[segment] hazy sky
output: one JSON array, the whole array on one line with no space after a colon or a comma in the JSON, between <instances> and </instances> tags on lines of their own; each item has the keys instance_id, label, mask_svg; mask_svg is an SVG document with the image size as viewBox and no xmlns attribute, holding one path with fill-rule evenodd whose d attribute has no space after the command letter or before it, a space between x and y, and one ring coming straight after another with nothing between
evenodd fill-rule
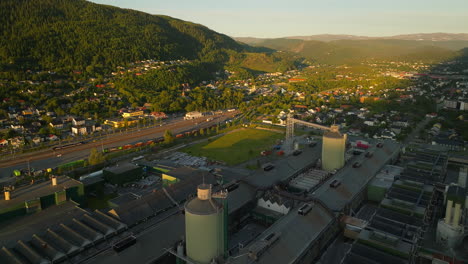
<instances>
[{"instance_id":1,"label":"hazy sky","mask_svg":"<svg viewBox=\"0 0 468 264\"><path fill-rule=\"evenodd\" d=\"M386 36L399 34L445 32L450 33L468 33L468 0L233 0L227 1L221 0L91 0L94 2L138 10L153 14L162 14L202 24L218 32L237 37L251 36L256 37L276 37L321 34L345 34L375 36Z\"/></svg>"}]
</instances>

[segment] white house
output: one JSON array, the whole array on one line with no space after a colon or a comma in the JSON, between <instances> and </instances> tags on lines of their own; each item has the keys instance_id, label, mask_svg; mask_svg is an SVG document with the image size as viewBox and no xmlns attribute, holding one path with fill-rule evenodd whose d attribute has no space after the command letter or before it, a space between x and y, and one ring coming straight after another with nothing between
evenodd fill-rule
<instances>
[{"instance_id":1,"label":"white house","mask_svg":"<svg viewBox=\"0 0 468 264\"><path fill-rule=\"evenodd\" d=\"M32 141L34 144L39 144L44 140L40 137L37 137L37 136L33 138Z\"/></svg>"},{"instance_id":2,"label":"white house","mask_svg":"<svg viewBox=\"0 0 468 264\"><path fill-rule=\"evenodd\" d=\"M76 135L84 135L88 134L87 132L87 128L84 126L73 126L71 129L73 134Z\"/></svg>"},{"instance_id":3,"label":"white house","mask_svg":"<svg viewBox=\"0 0 468 264\"><path fill-rule=\"evenodd\" d=\"M72 122L74 126L78 126L85 125L85 119L81 117L76 117L72 119Z\"/></svg>"},{"instance_id":4,"label":"white house","mask_svg":"<svg viewBox=\"0 0 468 264\"><path fill-rule=\"evenodd\" d=\"M367 120L363 122L365 124L369 126L376 126L377 125L375 121L376 120Z\"/></svg>"},{"instance_id":5,"label":"white house","mask_svg":"<svg viewBox=\"0 0 468 264\"><path fill-rule=\"evenodd\" d=\"M183 118L186 120L194 119L198 118L203 117L203 114L197 111L194 111L186 113L185 117Z\"/></svg>"}]
</instances>

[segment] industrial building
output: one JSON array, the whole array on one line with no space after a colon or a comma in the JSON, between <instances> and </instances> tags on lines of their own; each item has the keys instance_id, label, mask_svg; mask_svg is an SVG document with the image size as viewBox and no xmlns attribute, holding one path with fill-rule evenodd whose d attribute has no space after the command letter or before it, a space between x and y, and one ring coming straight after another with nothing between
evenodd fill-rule
<instances>
[{"instance_id":1,"label":"industrial building","mask_svg":"<svg viewBox=\"0 0 468 264\"><path fill-rule=\"evenodd\" d=\"M103 175L105 180L111 184L122 185L125 183L134 181L140 179L143 175L143 171L142 167L135 165L131 163L122 163L124 164L119 164L115 166L103 169Z\"/></svg>"},{"instance_id":2,"label":"industrial building","mask_svg":"<svg viewBox=\"0 0 468 264\"><path fill-rule=\"evenodd\" d=\"M294 210L276 222L251 243L245 246L240 252L238 256L234 256L227 261L232 263L310 263L323 252L322 251L328 244L338 231L338 226L335 214L318 202L309 202L311 209L303 215L299 215L297 209Z\"/></svg>"},{"instance_id":3,"label":"industrial building","mask_svg":"<svg viewBox=\"0 0 468 264\"><path fill-rule=\"evenodd\" d=\"M0 200L0 222L19 216L23 216L27 214L31 214L42 210L54 205L58 205L70 200L72 200L77 203L82 203L84 198L84 191L83 184L80 182L65 176L54 176L48 181L37 182L16 188L17 189L6 188L4 192L4 199Z\"/></svg>"},{"instance_id":4,"label":"industrial building","mask_svg":"<svg viewBox=\"0 0 468 264\"><path fill-rule=\"evenodd\" d=\"M83 258L79 254L95 244L115 236L126 229L126 225L99 211L89 212L78 207L79 203L83 202L84 194L82 183L65 176L53 177L48 181L36 183L5 192L5 200L0 202L2 212L2 225L0 229L0 236L2 240L2 248L0 252L0 263L58 263L67 260Z\"/></svg>"},{"instance_id":5,"label":"industrial building","mask_svg":"<svg viewBox=\"0 0 468 264\"><path fill-rule=\"evenodd\" d=\"M347 225L345 229L345 235L351 231L357 231L357 235L351 238L356 240L342 262L349 263L466 263L467 259L466 228L466 209L462 209L466 204L466 190L459 185L466 185L463 167L458 182L446 179L447 153L425 149L415 148L408 152L404 153L402 157L406 164L404 171L397 167L385 168L371 184L368 190L369 199L380 204L362 226L354 227ZM391 182L390 187L387 182Z\"/></svg>"},{"instance_id":6,"label":"industrial building","mask_svg":"<svg viewBox=\"0 0 468 264\"><path fill-rule=\"evenodd\" d=\"M173 168L166 172L162 172L161 175L164 187L192 177L197 174L202 172L195 169L188 167L181 167L179 168Z\"/></svg>"},{"instance_id":7,"label":"industrial building","mask_svg":"<svg viewBox=\"0 0 468 264\"><path fill-rule=\"evenodd\" d=\"M44 225L57 234L64 234L63 240L70 245L67 252L65 246L54 245L55 252L50 253L36 242L36 236L45 241L49 241L47 229L43 235L35 225L26 231L9 235L8 240L15 242L6 244L0 255L0 261L16 259L39 263L62 262L78 263L172 263L176 261L190 263L314 263L335 243L337 236L353 240L343 257L332 263L430 263L435 259L447 261L451 251L456 264L468 261L463 250L466 242L467 212L466 170L461 168L460 173L448 180L446 176L449 159L446 153L424 149L412 148L401 154L400 145L392 141L379 141L379 147L372 143L368 150L374 155L355 155L345 161L343 147L343 164L338 171L321 170L315 166L322 153L320 148L305 148L299 156L288 155L271 161L275 168L269 171L246 172L242 169L217 167L210 172L186 167L171 167L161 172L171 184L146 192L142 195L125 194L111 201L112 207L104 211L87 212L68 202L59 205L52 212L60 212L56 221L46 217L45 210L37 214L50 222ZM111 245L131 234L136 238L136 244L118 253L113 252ZM90 244L73 237L71 230L85 238ZM362 212L364 207L370 210L366 217ZM119 170L113 172L118 175L128 169ZM356 162L361 163L359 167L353 166ZM393 165L398 161L403 161L397 166Z\"/></svg>"}]
</instances>

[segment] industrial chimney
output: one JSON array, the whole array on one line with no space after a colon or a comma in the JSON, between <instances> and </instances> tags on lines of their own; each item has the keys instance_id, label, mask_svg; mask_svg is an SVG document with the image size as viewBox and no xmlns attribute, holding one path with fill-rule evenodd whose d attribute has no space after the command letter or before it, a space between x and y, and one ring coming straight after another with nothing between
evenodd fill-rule
<instances>
[{"instance_id":1,"label":"industrial chimney","mask_svg":"<svg viewBox=\"0 0 468 264\"><path fill-rule=\"evenodd\" d=\"M57 177L56 176L52 176L51 178L52 184L52 186L56 186L57 184Z\"/></svg>"},{"instance_id":2,"label":"industrial chimney","mask_svg":"<svg viewBox=\"0 0 468 264\"><path fill-rule=\"evenodd\" d=\"M10 198L10 191L9 190L5 190L4 192L5 198L6 201L10 200L11 196Z\"/></svg>"}]
</instances>

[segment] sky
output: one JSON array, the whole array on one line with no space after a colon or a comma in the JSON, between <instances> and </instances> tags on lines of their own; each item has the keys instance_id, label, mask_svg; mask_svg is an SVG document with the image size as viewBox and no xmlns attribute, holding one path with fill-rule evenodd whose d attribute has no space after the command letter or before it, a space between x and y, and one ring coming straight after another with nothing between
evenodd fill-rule
<instances>
[{"instance_id":1,"label":"sky","mask_svg":"<svg viewBox=\"0 0 468 264\"><path fill-rule=\"evenodd\" d=\"M148 13L165 15L201 24L221 33L234 37L257 37L268 38L292 36L303 36L321 34L343 34L367 36L389 36L403 34L444 32L449 33L468 33L468 0L229 0L95 0L91 2L138 10Z\"/></svg>"}]
</instances>

